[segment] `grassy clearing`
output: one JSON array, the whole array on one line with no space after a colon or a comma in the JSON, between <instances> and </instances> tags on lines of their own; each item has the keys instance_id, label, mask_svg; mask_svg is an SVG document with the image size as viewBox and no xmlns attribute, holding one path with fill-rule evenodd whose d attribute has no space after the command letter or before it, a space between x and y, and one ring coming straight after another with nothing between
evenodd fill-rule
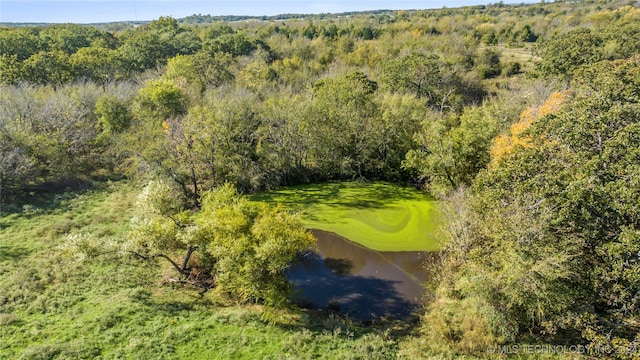
<instances>
[{"instance_id":1,"label":"grassy clearing","mask_svg":"<svg viewBox=\"0 0 640 360\"><path fill-rule=\"evenodd\" d=\"M266 313L258 306L237 305L211 293L199 296L197 290L169 284L163 281L163 274L173 274L166 264L142 262L132 258L105 257L82 261L66 256L60 246L65 243L66 234L82 234L100 241L121 241L125 238L138 188L125 183L114 183L89 191L47 196L15 213L0 215L0 359L236 359L270 358L275 359L340 358L345 359L368 358L397 358L400 340L406 338L416 324L383 322L365 325L325 314L294 310Z\"/></svg>"},{"instance_id":2,"label":"grassy clearing","mask_svg":"<svg viewBox=\"0 0 640 360\"><path fill-rule=\"evenodd\" d=\"M500 53L500 59L501 63L505 64L509 62L517 62L521 64L523 73L534 69L534 62L540 60L539 58L533 55L533 48L535 45L528 43L523 46L519 47L507 46L503 44L492 46L481 45L479 48L481 51L486 49L495 50Z\"/></svg>"},{"instance_id":3,"label":"grassy clearing","mask_svg":"<svg viewBox=\"0 0 640 360\"><path fill-rule=\"evenodd\" d=\"M252 198L256 201L262 201L272 203L280 203L290 209L302 212L305 226L332 232L372 249L380 251L429 251L439 249L439 244L436 229L439 219L438 203L425 193L409 188L385 183L341 182L296 186L257 195Z\"/></svg>"}]
</instances>

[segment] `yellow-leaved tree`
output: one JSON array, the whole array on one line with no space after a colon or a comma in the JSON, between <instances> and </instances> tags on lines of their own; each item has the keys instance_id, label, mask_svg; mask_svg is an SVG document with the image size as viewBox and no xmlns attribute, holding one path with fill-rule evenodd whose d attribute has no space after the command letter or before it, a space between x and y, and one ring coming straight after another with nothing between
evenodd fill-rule
<instances>
[{"instance_id":1,"label":"yellow-leaved tree","mask_svg":"<svg viewBox=\"0 0 640 360\"><path fill-rule=\"evenodd\" d=\"M520 115L519 121L510 126L509 132L496 137L490 150L491 159L490 166L495 166L505 156L511 153L518 147L527 147L531 146L531 137L525 133L532 123L550 114L556 113L561 107L569 95L569 91L554 92L538 107L530 107L524 110Z\"/></svg>"}]
</instances>

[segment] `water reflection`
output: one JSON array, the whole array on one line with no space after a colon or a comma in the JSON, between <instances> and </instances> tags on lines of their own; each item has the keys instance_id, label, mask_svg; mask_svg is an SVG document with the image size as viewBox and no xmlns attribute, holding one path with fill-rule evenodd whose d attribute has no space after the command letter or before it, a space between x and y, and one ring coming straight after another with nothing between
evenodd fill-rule
<instances>
[{"instance_id":1,"label":"water reflection","mask_svg":"<svg viewBox=\"0 0 640 360\"><path fill-rule=\"evenodd\" d=\"M409 316L416 307L424 292L422 285L427 279L427 274L422 265L429 253L419 252L378 252L357 245L331 233L315 230L312 232L317 239L317 252L307 252L289 272L288 277L298 291L297 302L315 307L336 310L349 315L354 318L364 320L384 316L403 318Z\"/></svg>"}]
</instances>

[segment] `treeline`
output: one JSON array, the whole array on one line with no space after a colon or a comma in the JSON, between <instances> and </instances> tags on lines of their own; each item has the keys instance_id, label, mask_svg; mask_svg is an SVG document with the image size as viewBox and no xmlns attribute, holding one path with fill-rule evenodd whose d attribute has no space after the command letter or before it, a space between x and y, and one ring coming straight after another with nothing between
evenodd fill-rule
<instances>
[{"instance_id":1,"label":"treeline","mask_svg":"<svg viewBox=\"0 0 640 360\"><path fill-rule=\"evenodd\" d=\"M317 20L330 19L338 17L372 15L385 14L394 15L395 11L391 10L375 10L371 11L363 11L338 13L310 14L304 14L292 13L266 16L226 15L213 16L213 15L194 14L178 20L180 24L210 24L216 22L249 21L251 20L272 21L298 19L304 19Z\"/></svg>"}]
</instances>

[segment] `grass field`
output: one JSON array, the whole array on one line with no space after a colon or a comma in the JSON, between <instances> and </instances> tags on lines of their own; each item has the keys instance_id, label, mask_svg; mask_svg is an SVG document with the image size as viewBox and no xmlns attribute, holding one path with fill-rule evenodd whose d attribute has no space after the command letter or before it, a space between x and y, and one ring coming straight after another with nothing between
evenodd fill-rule
<instances>
[{"instance_id":1,"label":"grass field","mask_svg":"<svg viewBox=\"0 0 640 360\"><path fill-rule=\"evenodd\" d=\"M425 193L414 189L385 183L343 182L332 182L319 184L296 186L259 194L253 197L254 200L282 204L289 209L302 212L305 226L332 232L371 249L382 251L431 251L440 248L436 228L439 221L439 204Z\"/></svg>"},{"instance_id":2,"label":"grass field","mask_svg":"<svg viewBox=\"0 0 640 360\"><path fill-rule=\"evenodd\" d=\"M266 315L259 305L240 305L209 293L201 297L196 289L172 285L162 279L175 273L162 262L150 263L130 258L101 257L82 261L66 255L62 248L69 234L82 234L97 241L118 242L126 237L138 188L127 183L112 183L87 191L40 196L14 213L0 215L0 359L296 359L323 358L327 359L396 358L402 351L401 344L411 341L415 325L388 321L364 325L334 316L302 310L282 310Z\"/></svg>"}]
</instances>

